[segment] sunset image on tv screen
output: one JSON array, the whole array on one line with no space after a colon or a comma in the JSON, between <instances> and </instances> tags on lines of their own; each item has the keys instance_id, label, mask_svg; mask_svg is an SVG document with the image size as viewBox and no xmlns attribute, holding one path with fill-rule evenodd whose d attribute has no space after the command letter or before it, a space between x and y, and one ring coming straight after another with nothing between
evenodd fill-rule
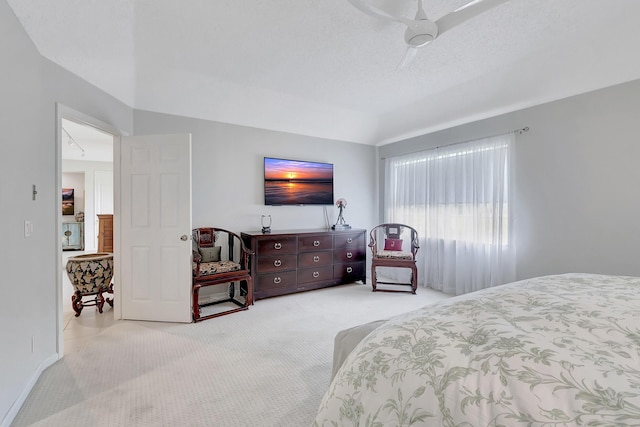
<instances>
[{"instance_id":1,"label":"sunset image on tv screen","mask_svg":"<svg viewBox=\"0 0 640 427\"><path fill-rule=\"evenodd\" d=\"M264 158L265 204L270 205L301 204L332 204L333 198L333 165L328 163L301 161L271 158Z\"/></svg>"}]
</instances>

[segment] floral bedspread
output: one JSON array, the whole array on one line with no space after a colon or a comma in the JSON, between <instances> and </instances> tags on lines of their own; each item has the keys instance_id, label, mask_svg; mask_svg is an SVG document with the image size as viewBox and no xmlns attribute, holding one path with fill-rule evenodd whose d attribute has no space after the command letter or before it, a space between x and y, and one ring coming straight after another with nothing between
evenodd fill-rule
<instances>
[{"instance_id":1,"label":"floral bedspread","mask_svg":"<svg viewBox=\"0 0 640 427\"><path fill-rule=\"evenodd\" d=\"M348 357L331 384L321 403L314 426L572 426L578 425L603 426L640 425L640 278L578 274L567 274L530 279L453 298L394 318L376 329L360 343Z\"/></svg>"}]
</instances>

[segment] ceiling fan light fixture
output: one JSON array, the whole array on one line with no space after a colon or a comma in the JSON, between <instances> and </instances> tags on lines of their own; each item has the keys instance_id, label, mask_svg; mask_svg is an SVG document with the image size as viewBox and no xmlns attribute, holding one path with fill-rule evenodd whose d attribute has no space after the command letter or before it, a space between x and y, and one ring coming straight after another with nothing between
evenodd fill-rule
<instances>
[{"instance_id":1,"label":"ceiling fan light fixture","mask_svg":"<svg viewBox=\"0 0 640 427\"><path fill-rule=\"evenodd\" d=\"M409 47L422 47L434 41L438 33L438 27L434 22L427 19L416 21L416 25L407 29L405 32L405 41Z\"/></svg>"},{"instance_id":2,"label":"ceiling fan light fixture","mask_svg":"<svg viewBox=\"0 0 640 427\"><path fill-rule=\"evenodd\" d=\"M401 23L407 26L404 36L404 40L408 46L407 52L404 57L399 68L406 66L415 55L417 49L434 41L437 37L479 15L501 4L508 2L510 0L470 0L464 5L434 21L428 18L423 5L423 0L417 0L418 4L418 9L414 19L408 19L404 17L396 16L369 4L367 0L347 0L355 7L368 15L387 20Z\"/></svg>"},{"instance_id":3,"label":"ceiling fan light fixture","mask_svg":"<svg viewBox=\"0 0 640 427\"><path fill-rule=\"evenodd\" d=\"M406 41L409 46L414 47L421 47L426 45L430 43L434 40L433 36L429 34L419 34L413 36L407 40Z\"/></svg>"}]
</instances>

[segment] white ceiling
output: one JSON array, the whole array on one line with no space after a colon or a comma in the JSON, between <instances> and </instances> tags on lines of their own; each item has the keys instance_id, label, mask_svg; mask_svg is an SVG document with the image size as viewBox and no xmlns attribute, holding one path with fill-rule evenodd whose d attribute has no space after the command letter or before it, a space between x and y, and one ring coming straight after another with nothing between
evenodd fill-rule
<instances>
[{"instance_id":1,"label":"white ceiling","mask_svg":"<svg viewBox=\"0 0 640 427\"><path fill-rule=\"evenodd\" d=\"M354 8L347 0L101 0L7 0L41 54L135 108L360 143L382 144L627 81L640 78L640 26L636 25L640 10L639 0L511 0L452 30L421 50L412 65L400 71L395 70L404 53L403 25L374 18ZM408 17L415 16L416 0L370 0L371 4ZM433 20L463 5L470 0L424 0L427 13Z\"/></svg>"},{"instance_id":2,"label":"white ceiling","mask_svg":"<svg viewBox=\"0 0 640 427\"><path fill-rule=\"evenodd\" d=\"M90 126L74 122L66 119L62 119L61 142L61 158L67 160L99 161L106 162L113 162L113 135L108 134Z\"/></svg>"}]
</instances>

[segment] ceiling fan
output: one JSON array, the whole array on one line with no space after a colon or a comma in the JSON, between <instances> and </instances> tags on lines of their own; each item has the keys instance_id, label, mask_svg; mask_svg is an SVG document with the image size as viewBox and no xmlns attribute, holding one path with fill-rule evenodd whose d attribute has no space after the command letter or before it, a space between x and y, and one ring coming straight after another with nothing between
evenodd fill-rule
<instances>
[{"instance_id":1,"label":"ceiling fan","mask_svg":"<svg viewBox=\"0 0 640 427\"><path fill-rule=\"evenodd\" d=\"M401 23L407 26L404 37L408 47L403 59L398 68L401 69L410 63L416 55L418 48L425 46L435 40L438 36L451 29L500 4L510 0L474 0L434 21L430 20L425 13L423 5L423 0L418 0L418 9L414 19L405 18L392 15L361 0L348 0L353 6L365 13L376 17Z\"/></svg>"}]
</instances>

